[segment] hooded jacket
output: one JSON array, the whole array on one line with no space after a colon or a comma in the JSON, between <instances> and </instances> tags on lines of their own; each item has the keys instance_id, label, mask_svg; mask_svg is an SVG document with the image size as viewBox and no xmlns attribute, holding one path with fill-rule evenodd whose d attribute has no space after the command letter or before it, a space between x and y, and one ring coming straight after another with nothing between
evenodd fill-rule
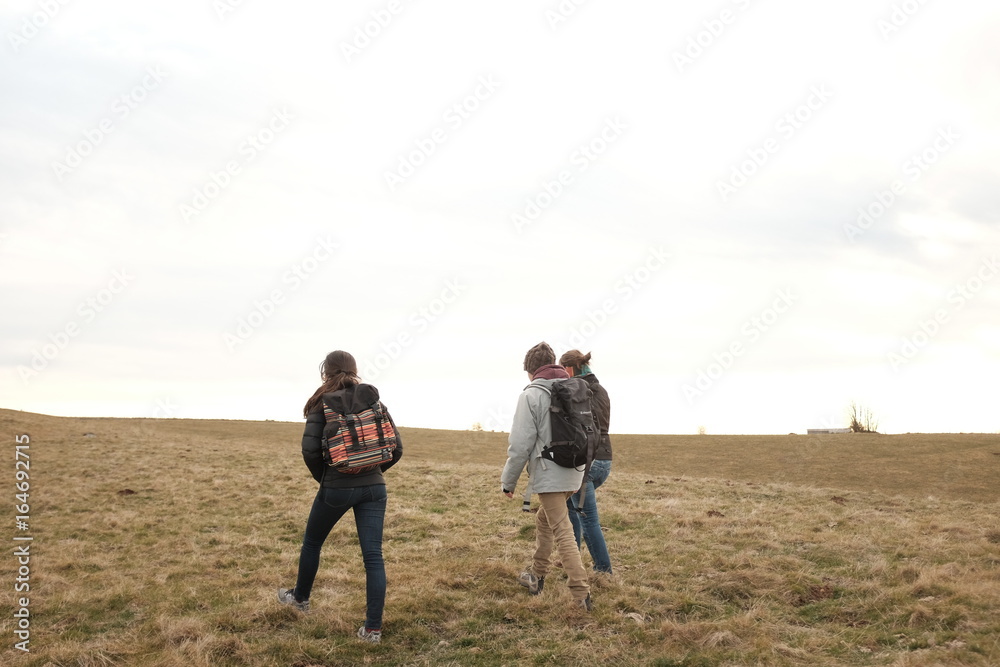
<instances>
[{"instance_id":1,"label":"hooded jacket","mask_svg":"<svg viewBox=\"0 0 1000 667\"><path fill-rule=\"evenodd\" d=\"M387 409L383 404L386 414L396 433L396 447L393 452L392 460L382 464L379 468L367 473L359 474L348 474L342 473L327 465L323 458L323 431L325 426L324 401L328 401L343 413L363 411L380 398L377 389L370 385L363 384L351 386L323 395L323 399L308 414L301 447L304 461L316 481L326 488L349 488L372 485L386 484L382 473L396 463L402 457L402 442L400 433Z\"/></svg>"},{"instance_id":2,"label":"hooded jacket","mask_svg":"<svg viewBox=\"0 0 1000 667\"><path fill-rule=\"evenodd\" d=\"M561 374L545 365L536 372L533 380L519 396L509 438L508 457L500 479L503 489L513 492L526 465L531 482L532 493L575 492L582 486L584 468L576 469L563 467L541 457L541 450L551 442L551 428L549 410L551 401L548 389L556 379L569 377L563 369Z\"/></svg>"}]
</instances>

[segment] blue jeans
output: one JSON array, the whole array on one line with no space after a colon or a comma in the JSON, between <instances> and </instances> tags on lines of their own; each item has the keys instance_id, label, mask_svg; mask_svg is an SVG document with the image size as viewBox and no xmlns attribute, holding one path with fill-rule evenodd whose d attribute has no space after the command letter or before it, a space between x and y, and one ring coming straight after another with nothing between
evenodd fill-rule
<instances>
[{"instance_id":1,"label":"blue jeans","mask_svg":"<svg viewBox=\"0 0 1000 667\"><path fill-rule=\"evenodd\" d=\"M298 576L293 595L297 601L308 600L318 568L322 546L334 526L349 509L353 509L366 575L367 614L365 627L369 629L381 629L386 587L386 578L382 550L383 527L387 500L387 494L385 484L348 488L319 488L308 519L300 554Z\"/></svg>"},{"instance_id":2,"label":"blue jeans","mask_svg":"<svg viewBox=\"0 0 1000 667\"><path fill-rule=\"evenodd\" d=\"M611 573L612 569L604 536L600 526L595 490L606 481L610 473L612 460L594 460L584 490L586 494L584 498L583 511L585 515L581 517L573 508L577 507L580 499L580 492L576 493L567 501L570 508L569 515L572 523L578 549L583 536L594 564L594 571Z\"/></svg>"}]
</instances>

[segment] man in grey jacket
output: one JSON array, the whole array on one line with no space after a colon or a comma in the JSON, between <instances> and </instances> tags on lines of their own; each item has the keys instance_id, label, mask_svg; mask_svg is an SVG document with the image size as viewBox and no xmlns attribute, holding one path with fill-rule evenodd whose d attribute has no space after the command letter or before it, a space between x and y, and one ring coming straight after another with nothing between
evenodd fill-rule
<instances>
[{"instance_id":1,"label":"man in grey jacket","mask_svg":"<svg viewBox=\"0 0 1000 667\"><path fill-rule=\"evenodd\" d=\"M508 457L501 478L502 492L511 499L522 470L527 466L531 490L539 496L540 507L536 515L536 547L531 567L521 574L518 581L534 596L542 592L545 578L551 564L551 555L554 546L567 574L569 587L576 604L589 611L591 607L590 588L568 514L567 499L580 489L583 481L583 469L565 468L541 457L541 451L551 442L551 428L549 410L551 402L549 388L555 380L570 377L564 368L555 364L556 358L550 346L543 342L530 349L524 359L524 369L532 380L519 397L509 438Z\"/></svg>"}]
</instances>

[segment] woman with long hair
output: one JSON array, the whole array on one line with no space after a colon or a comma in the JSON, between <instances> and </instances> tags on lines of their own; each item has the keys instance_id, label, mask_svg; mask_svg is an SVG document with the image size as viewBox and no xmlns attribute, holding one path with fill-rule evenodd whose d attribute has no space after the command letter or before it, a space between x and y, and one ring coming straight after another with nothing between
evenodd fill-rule
<instances>
[{"instance_id":1,"label":"woman with long hair","mask_svg":"<svg viewBox=\"0 0 1000 667\"><path fill-rule=\"evenodd\" d=\"M374 387L360 382L354 357L346 352L338 350L328 354L321 366L322 383L305 404L304 413L306 424L302 440L302 455L308 469L320 485L308 518L300 554L297 580L293 589L278 588L278 601L308 613L310 595L318 568L322 546L334 526L348 510L353 510L366 576L367 616L357 635L360 639L373 643L381 642L382 619L386 589L386 578L382 550L383 527L387 500L386 486L383 473L402 457L402 444L397 430ZM375 405L381 408L396 434L396 443L391 460L353 472L343 472L327 464L324 458L325 403L356 413Z\"/></svg>"},{"instance_id":2,"label":"woman with long hair","mask_svg":"<svg viewBox=\"0 0 1000 667\"><path fill-rule=\"evenodd\" d=\"M583 489L569 499L570 510L569 514L579 549L582 534L592 558L595 571L611 574L612 568L604 536L600 525L596 499L596 489L604 483L610 474L612 462L612 449L609 435L610 401L607 392L590 369L591 353L584 354L575 349L566 352L559 358L559 364L565 367L571 377L581 377L587 381L592 392L591 408L599 435L598 447ZM572 508L579 505L579 493L585 493L583 507L584 516L580 517Z\"/></svg>"}]
</instances>

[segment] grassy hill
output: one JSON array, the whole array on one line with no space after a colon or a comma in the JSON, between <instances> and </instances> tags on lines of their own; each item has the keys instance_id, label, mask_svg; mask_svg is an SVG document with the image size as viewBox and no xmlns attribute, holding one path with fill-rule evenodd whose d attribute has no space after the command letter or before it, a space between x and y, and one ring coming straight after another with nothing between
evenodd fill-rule
<instances>
[{"instance_id":1,"label":"grassy hill","mask_svg":"<svg viewBox=\"0 0 1000 667\"><path fill-rule=\"evenodd\" d=\"M8 493L14 496L14 435L31 436L31 653L13 650L15 618L1 617L4 665L496 665L551 664L674 665L1000 665L1000 435L615 436L615 469L598 496L616 575L593 581L595 608L590 616L571 610L565 583L553 575L542 596L531 598L513 582L533 551L533 517L499 495L498 480L506 449L506 434L404 429L405 459L387 475L390 495L384 548L389 581L383 645L367 646L352 638L364 610L363 573L352 520L340 523L328 541L312 598L313 613L302 617L274 600L275 587L292 584L304 522L316 488L300 460L298 423L185 420L59 418L0 410L0 422L9 444ZM0 558L4 608L14 609L15 557Z\"/></svg>"}]
</instances>

